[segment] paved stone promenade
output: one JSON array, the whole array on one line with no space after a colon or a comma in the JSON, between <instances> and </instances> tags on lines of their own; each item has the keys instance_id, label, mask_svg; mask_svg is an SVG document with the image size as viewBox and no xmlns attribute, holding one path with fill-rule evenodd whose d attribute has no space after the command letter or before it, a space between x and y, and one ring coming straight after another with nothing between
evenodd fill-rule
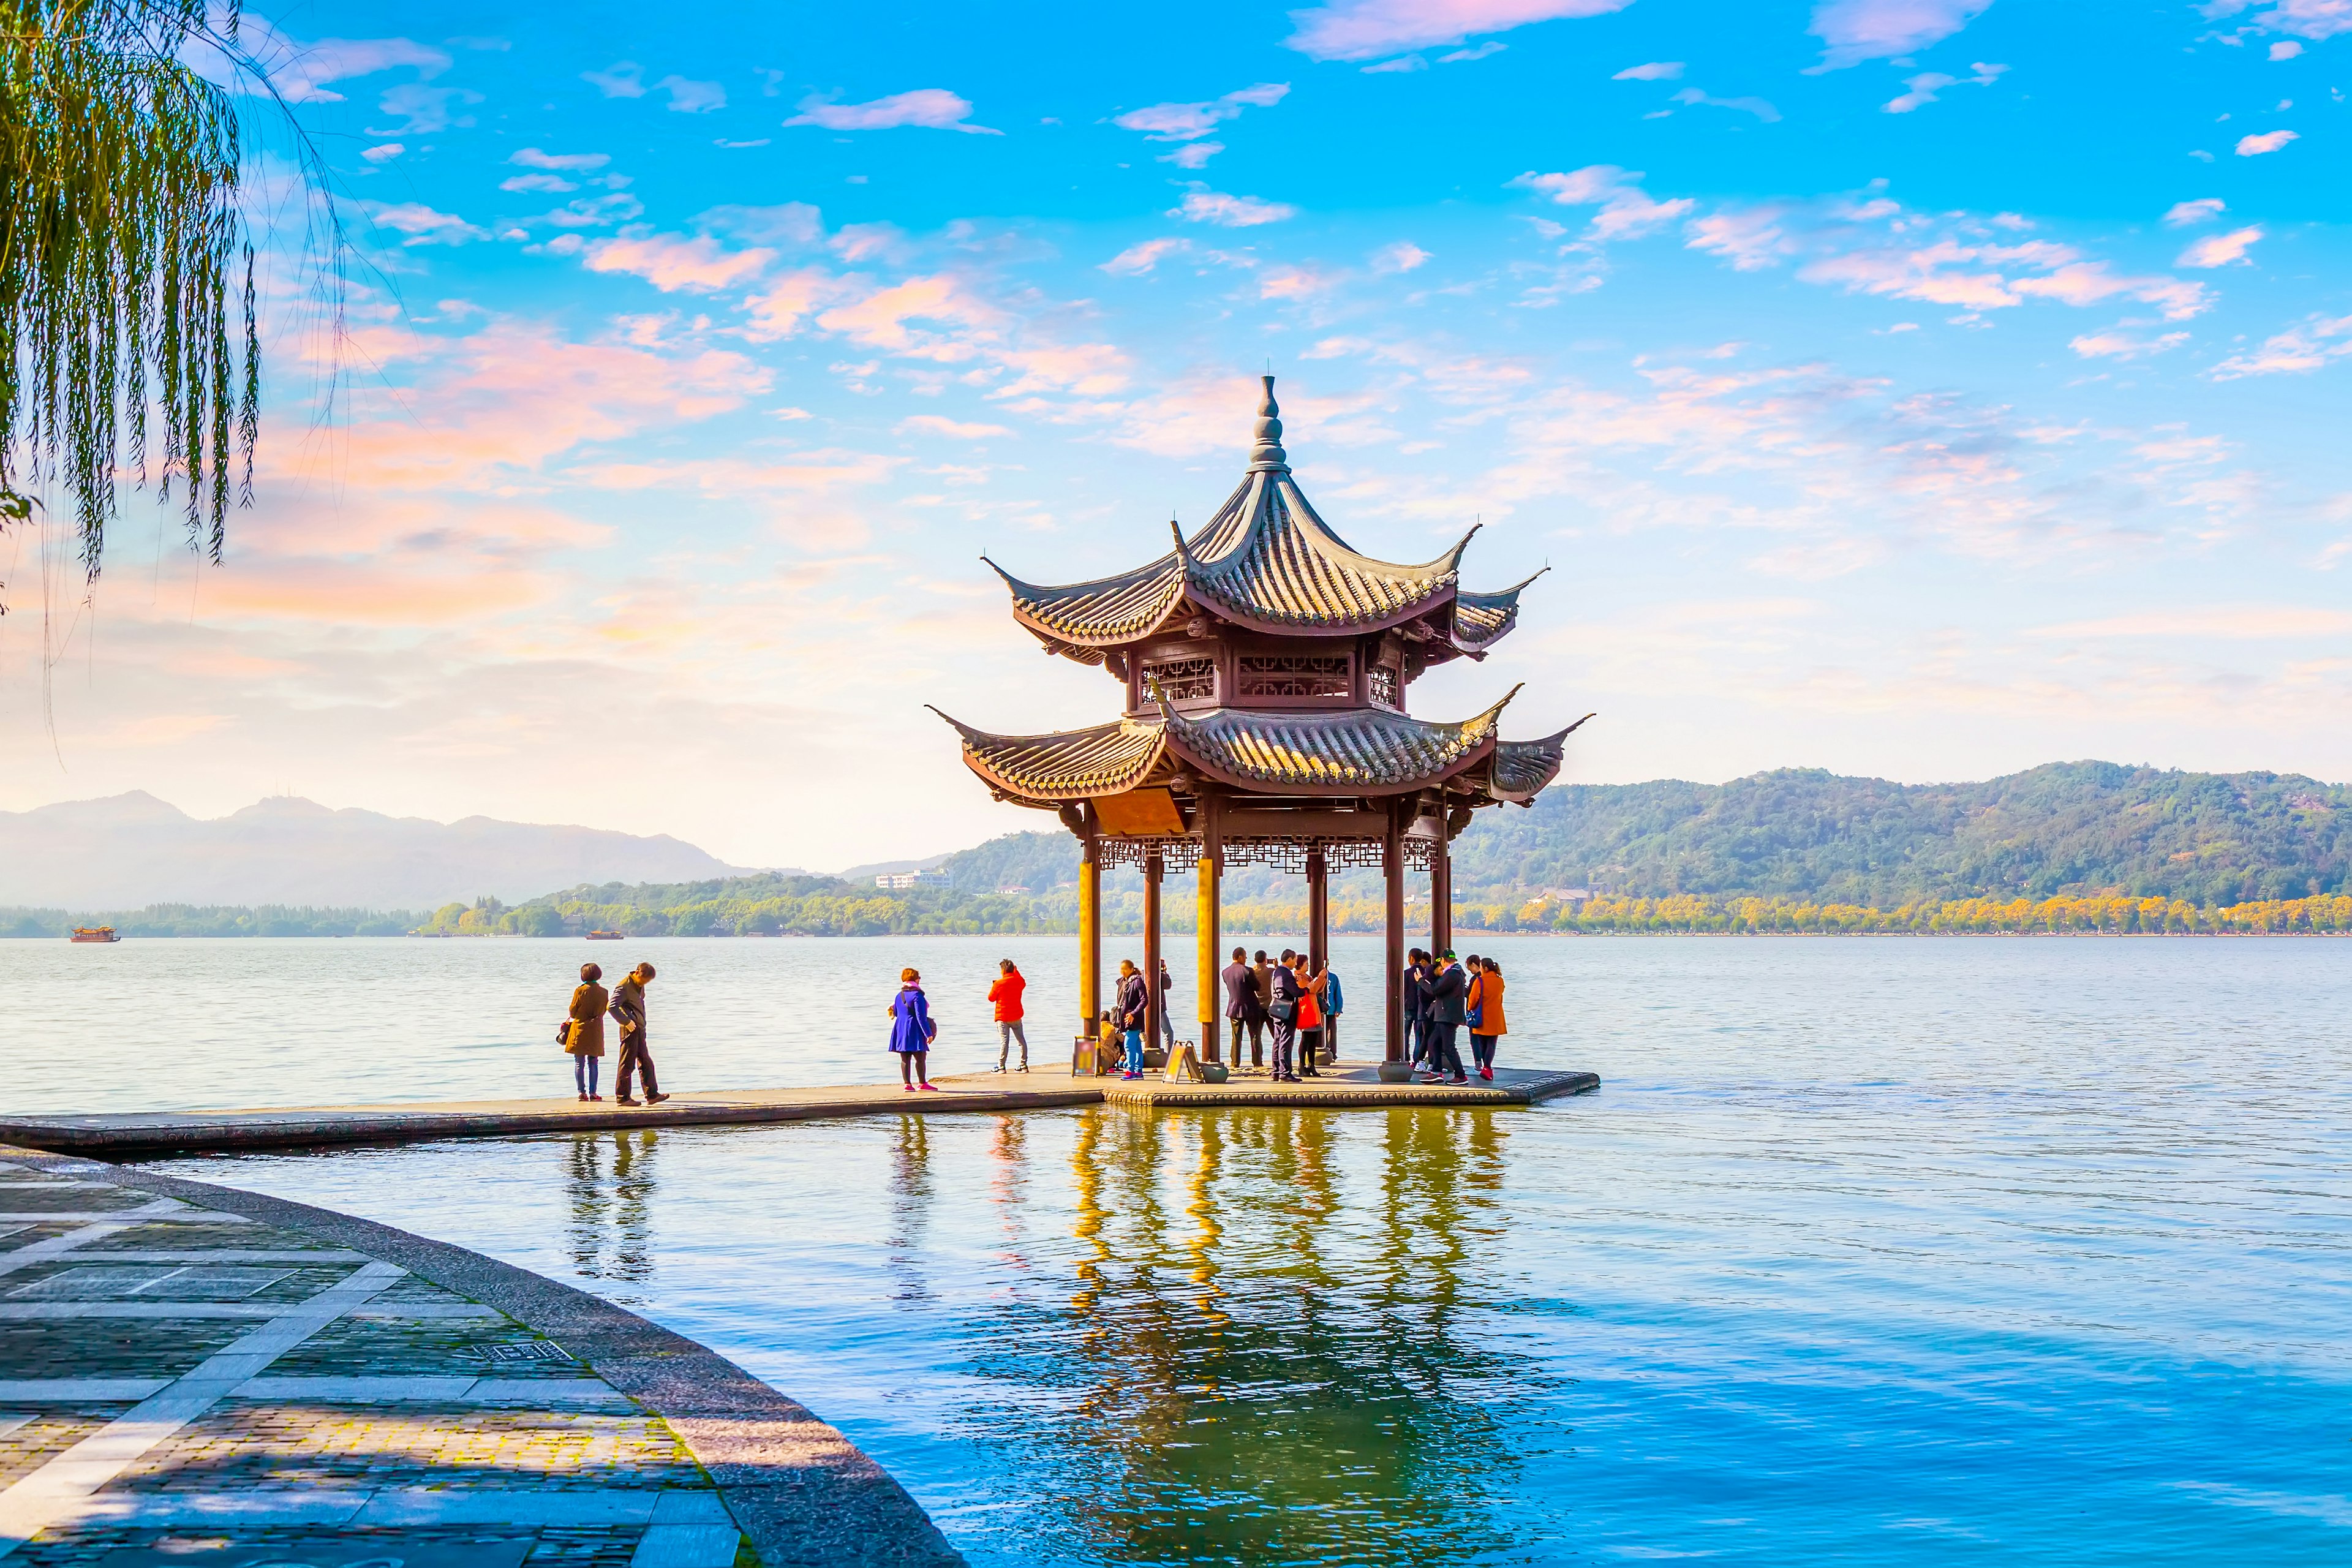
<instances>
[{"instance_id":1,"label":"paved stone promenade","mask_svg":"<svg viewBox=\"0 0 2352 1568\"><path fill-rule=\"evenodd\" d=\"M933 1563L959 1561L905 1494L830 1428L707 1351L551 1281L358 1220L346 1232L400 1242L360 1250L309 1224L275 1223L240 1209L344 1219L275 1200L0 1147L0 1558L32 1568L712 1568L805 1563ZM571 1344L418 1272L461 1273L469 1267L517 1302L572 1314ZM673 1388L691 1417L677 1426L590 1364L608 1359L637 1390Z\"/></svg>"}]
</instances>

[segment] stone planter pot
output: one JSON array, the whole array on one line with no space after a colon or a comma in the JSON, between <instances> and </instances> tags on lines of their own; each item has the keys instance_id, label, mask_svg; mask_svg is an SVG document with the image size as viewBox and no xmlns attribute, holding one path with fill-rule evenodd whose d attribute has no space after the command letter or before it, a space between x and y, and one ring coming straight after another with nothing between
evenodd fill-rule
<instances>
[{"instance_id":1,"label":"stone planter pot","mask_svg":"<svg viewBox=\"0 0 2352 1568\"><path fill-rule=\"evenodd\" d=\"M1384 1061L1378 1065L1377 1070L1380 1081L1383 1083L1402 1083L1411 1081L1412 1077L1412 1063L1400 1061L1395 1062Z\"/></svg>"}]
</instances>

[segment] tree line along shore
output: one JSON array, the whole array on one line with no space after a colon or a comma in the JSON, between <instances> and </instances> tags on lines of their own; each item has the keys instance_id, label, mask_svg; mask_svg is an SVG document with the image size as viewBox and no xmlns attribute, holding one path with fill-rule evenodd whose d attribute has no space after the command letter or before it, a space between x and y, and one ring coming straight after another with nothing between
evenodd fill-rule
<instances>
[{"instance_id":1,"label":"tree line along shore","mask_svg":"<svg viewBox=\"0 0 2352 1568\"><path fill-rule=\"evenodd\" d=\"M58 937L78 925L110 925L125 937L165 938L410 936L580 938L592 930L620 931L635 937L836 937L906 935L1073 934L1077 927L1073 900L1057 909L1010 896L978 899L814 895L752 900L718 898L662 907L628 902L546 901L509 908L493 900L446 906L428 916L356 910L165 907L98 916L51 910L0 910L0 937ZM2352 933L2352 896L2332 895L2202 906L2160 897L2100 896L1937 900L1891 909L1771 897L1669 896L1657 898L1601 896L1572 905L1539 899L1518 904L1457 902L1454 922L1458 931L1592 934L2330 935ZM1302 902L1232 904L1224 910L1224 929L1235 934L1295 932L1305 928ZM1331 930L1344 934L1378 931L1383 910L1375 900L1332 901ZM1140 931L1140 902L1106 900L1106 931L1118 934ZM1175 934L1192 931L1190 909L1170 908L1162 927Z\"/></svg>"}]
</instances>

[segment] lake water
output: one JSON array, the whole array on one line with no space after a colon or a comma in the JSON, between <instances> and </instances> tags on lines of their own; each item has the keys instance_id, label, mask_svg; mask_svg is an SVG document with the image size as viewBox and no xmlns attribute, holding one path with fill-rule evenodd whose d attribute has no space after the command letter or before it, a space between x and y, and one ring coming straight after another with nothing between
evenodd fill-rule
<instances>
[{"instance_id":1,"label":"lake water","mask_svg":"<svg viewBox=\"0 0 2352 1568\"><path fill-rule=\"evenodd\" d=\"M1514 985L1506 1062L1594 1068L1601 1092L1533 1110L1473 1112L1082 1111L862 1121L174 1162L172 1170L327 1204L476 1247L606 1295L721 1350L834 1420L906 1482L976 1563L1551 1563L1696 1556L1742 1563L2338 1563L2352 1560L2352 943L2328 941L1492 939ZM10 1105L203 1103L544 1089L571 943L9 944L17 1000ZM898 963L921 965L950 1018L950 1066L991 1053L970 996L1002 951L1055 995L1070 943L934 941L612 944L660 963L656 1045L679 1086L880 1077L879 1007ZM1341 941L1344 973L1373 973L1370 944Z\"/></svg>"}]
</instances>

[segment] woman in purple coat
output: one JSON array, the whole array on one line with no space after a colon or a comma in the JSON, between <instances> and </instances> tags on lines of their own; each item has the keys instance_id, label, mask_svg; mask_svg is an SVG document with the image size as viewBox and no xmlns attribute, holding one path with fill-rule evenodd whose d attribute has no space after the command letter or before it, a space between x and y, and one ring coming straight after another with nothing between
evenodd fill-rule
<instances>
[{"instance_id":1,"label":"woman in purple coat","mask_svg":"<svg viewBox=\"0 0 2352 1568\"><path fill-rule=\"evenodd\" d=\"M926 994L920 987L919 971L910 967L902 970L902 985L888 1009L893 1019L889 1049L899 1057L903 1088L908 1091L938 1091L928 1080L927 1063L929 1050L938 1030L929 1013Z\"/></svg>"}]
</instances>

